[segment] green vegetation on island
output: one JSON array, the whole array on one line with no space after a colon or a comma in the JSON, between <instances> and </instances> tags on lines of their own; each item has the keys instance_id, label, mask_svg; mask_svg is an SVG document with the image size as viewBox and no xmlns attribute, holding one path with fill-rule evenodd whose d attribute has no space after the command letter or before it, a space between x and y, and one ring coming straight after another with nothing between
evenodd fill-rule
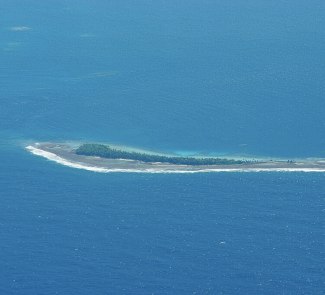
<instances>
[{"instance_id":1,"label":"green vegetation on island","mask_svg":"<svg viewBox=\"0 0 325 295\"><path fill-rule=\"evenodd\" d=\"M193 157L171 156L153 154L136 152L132 152L115 149L107 145L101 144L90 144L86 143L88 144L83 144L76 149L75 153L79 155L90 156L96 156L104 158L113 159L123 159L136 160L148 163L152 163L157 162L181 165L231 165L248 163L248 161L230 159L214 158L201 158Z\"/></svg>"}]
</instances>

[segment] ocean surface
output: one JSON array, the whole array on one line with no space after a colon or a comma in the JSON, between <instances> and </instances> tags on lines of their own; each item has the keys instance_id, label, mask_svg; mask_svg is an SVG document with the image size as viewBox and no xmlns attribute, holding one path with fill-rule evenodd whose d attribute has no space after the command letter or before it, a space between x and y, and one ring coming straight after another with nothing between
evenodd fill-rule
<instances>
[{"instance_id":1,"label":"ocean surface","mask_svg":"<svg viewBox=\"0 0 325 295\"><path fill-rule=\"evenodd\" d=\"M31 154L23 148L33 141L98 141L181 154L245 155L295 158L308 157L325 157L325 101L324 96L325 58L325 2L318 0L302 1L232 0L98 1L74 0L43 1L0 0L0 294L244 294L324 294L325 286L325 219L325 173L270 173L141 174L127 173L103 174L66 167Z\"/></svg>"}]
</instances>

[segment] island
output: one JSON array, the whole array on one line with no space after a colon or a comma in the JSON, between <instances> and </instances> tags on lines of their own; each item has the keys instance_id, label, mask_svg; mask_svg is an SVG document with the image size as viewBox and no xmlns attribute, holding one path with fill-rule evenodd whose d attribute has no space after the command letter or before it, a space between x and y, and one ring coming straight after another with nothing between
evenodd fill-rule
<instances>
[{"instance_id":1,"label":"island","mask_svg":"<svg viewBox=\"0 0 325 295\"><path fill-rule=\"evenodd\" d=\"M40 143L30 143L25 148L33 154L66 166L97 172L130 172L153 173L182 173L215 172L270 172L274 171L291 172L325 172L325 159L316 158L296 159L271 159L267 158L261 159L231 157L191 156L186 157L173 154L161 153L134 149L127 147L121 147L108 144L98 143L63 142L44 142Z\"/></svg>"},{"instance_id":2,"label":"island","mask_svg":"<svg viewBox=\"0 0 325 295\"><path fill-rule=\"evenodd\" d=\"M228 165L241 164L251 162L249 161L238 160L232 159L216 158L206 157L193 157L171 156L161 155L157 154L143 153L132 151L124 151L119 149L113 148L108 145L100 144L90 144L86 143L79 146L75 151L76 155L93 156L97 156L102 158L115 159L123 159L136 160L141 162L150 163L166 163L178 165L189 165L193 166L202 165Z\"/></svg>"}]
</instances>

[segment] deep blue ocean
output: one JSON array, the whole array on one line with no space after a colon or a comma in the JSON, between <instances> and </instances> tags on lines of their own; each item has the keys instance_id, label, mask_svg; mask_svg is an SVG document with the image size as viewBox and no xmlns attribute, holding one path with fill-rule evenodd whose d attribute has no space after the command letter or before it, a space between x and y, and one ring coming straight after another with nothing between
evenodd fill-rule
<instances>
[{"instance_id":1,"label":"deep blue ocean","mask_svg":"<svg viewBox=\"0 0 325 295\"><path fill-rule=\"evenodd\" d=\"M250 155L279 157L325 157L325 58L325 2L321 0L281 0L277 1L259 0L165 0L155 1L143 0L79 1L0 0L0 295L61 294L324 294L325 258L325 173L250 173L162 174L141 174L127 173L103 174L68 168L30 154L23 148L27 141L71 140L100 141L170 152Z\"/></svg>"}]
</instances>

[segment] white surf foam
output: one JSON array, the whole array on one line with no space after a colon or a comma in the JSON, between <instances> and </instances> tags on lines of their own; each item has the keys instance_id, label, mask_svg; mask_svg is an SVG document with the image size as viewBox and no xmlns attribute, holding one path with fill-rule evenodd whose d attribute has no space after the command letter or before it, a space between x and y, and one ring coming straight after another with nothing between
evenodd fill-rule
<instances>
[{"instance_id":1,"label":"white surf foam","mask_svg":"<svg viewBox=\"0 0 325 295\"><path fill-rule=\"evenodd\" d=\"M63 158L53 153L37 148L30 145L25 148L35 155L43 157L51 161L53 161L59 164L73 168L86 170L95 172L106 173L118 172L131 173L182 173L197 173L220 172L325 172L325 168L286 168L238 168L234 169L230 168L209 168L197 170L168 170L156 168L139 169L107 168L95 166L90 166L83 163L74 162Z\"/></svg>"},{"instance_id":2,"label":"white surf foam","mask_svg":"<svg viewBox=\"0 0 325 295\"><path fill-rule=\"evenodd\" d=\"M103 173L108 172L108 169L100 167L89 166L79 163L70 161L63 158L53 153L31 146L27 146L26 149L30 151L32 154L43 157L49 160L53 161L62 165L71 167L72 168L82 169L90 171L98 172L102 172Z\"/></svg>"}]
</instances>

